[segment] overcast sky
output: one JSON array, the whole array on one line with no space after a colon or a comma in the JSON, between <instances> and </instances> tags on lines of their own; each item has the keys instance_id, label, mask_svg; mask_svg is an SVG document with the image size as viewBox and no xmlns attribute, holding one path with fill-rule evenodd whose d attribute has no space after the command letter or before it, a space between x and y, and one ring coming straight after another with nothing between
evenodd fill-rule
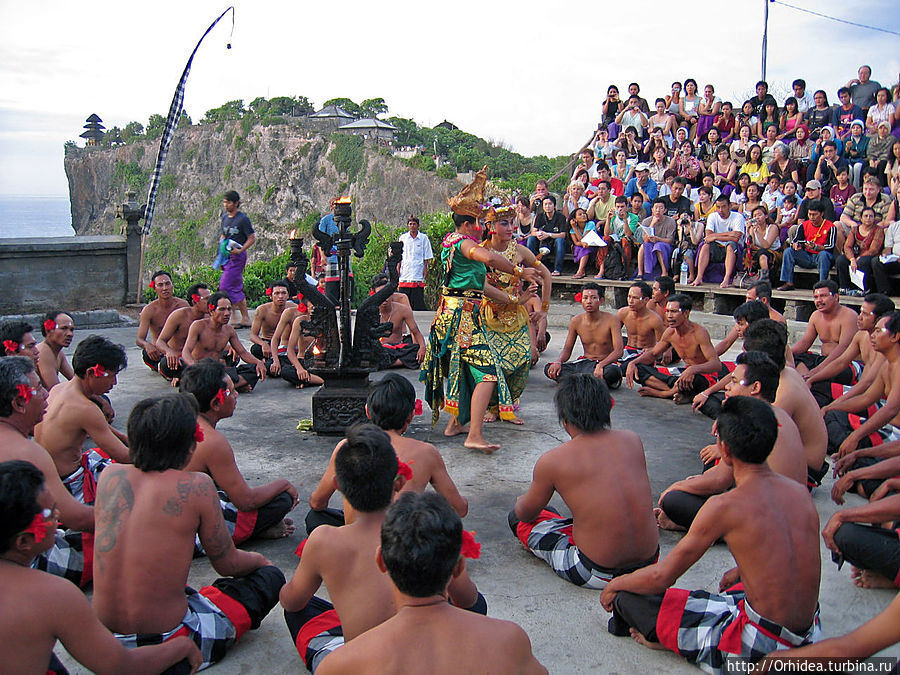
<instances>
[{"instance_id":1,"label":"overcast sky","mask_svg":"<svg viewBox=\"0 0 900 675\"><path fill-rule=\"evenodd\" d=\"M577 151L595 128L608 83L639 82L647 99L668 93L672 80L694 77L702 87L709 81L725 99L750 92L759 76L764 0L697 0L679 14L668 0L629 3L510 0L435 2L385 1L291 2L284 0L237 0L233 36L230 18L222 21L199 49L187 86L184 108L196 122L209 109L236 98L248 103L257 96L305 95L318 107L330 97L385 98L392 115L407 116L428 127L448 119L465 131L506 143L520 153L556 155ZM0 0L0 194L66 195L68 190L63 167L63 142L77 139L88 114L97 113L108 128L166 113L186 60L205 28L229 5L207 0L105 1L78 3L67 0ZM861 63L872 64L873 78L890 87L900 74L900 37L837 23L771 3L767 80L787 87L794 77L805 77L811 89L825 88L831 101ZM791 4L862 23L900 31L900 3L896 0L792 0ZM622 7L615 15L600 8Z\"/></svg>"}]
</instances>

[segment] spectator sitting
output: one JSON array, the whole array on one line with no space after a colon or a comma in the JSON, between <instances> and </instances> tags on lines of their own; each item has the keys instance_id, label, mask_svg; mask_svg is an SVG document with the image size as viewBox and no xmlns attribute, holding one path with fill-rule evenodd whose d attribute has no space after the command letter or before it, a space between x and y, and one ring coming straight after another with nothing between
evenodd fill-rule
<instances>
[{"instance_id":1,"label":"spectator sitting","mask_svg":"<svg viewBox=\"0 0 900 675\"><path fill-rule=\"evenodd\" d=\"M826 220L836 221L837 217L835 213L834 206L830 200L823 192L821 182L814 179L808 181L805 187L805 192L804 197L798 206L798 211L797 220L801 223L808 219L808 207L812 200L817 200L821 201L824 208L824 216Z\"/></svg>"},{"instance_id":2,"label":"spectator sitting","mask_svg":"<svg viewBox=\"0 0 900 675\"><path fill-rule=\"evenodd\" d=\"M587 197L584 196L585 186L581 181L573 180L568 185L566 194L563 201L562 212L563 216L567 218L573 213L576 208L580 208L586 211L590 203Z\"/></svg>"},{"instance_id":3,"label":"spectator sitting","mask_svg":"<svg viewBox=\"0 0 900 675\"><path fill-rule=\"evenodd\" d=\"M747 160L740 169L742 173L747 173L753 183L764 183L768 180L769 171L768 167L762 158L762 149L758 144L751 145L747 153Z\"/></svg>"},{"instance_id":4,"label":"spectator sitting","mask_svg":"<svg viewBox=\"0 0 900 675\"><path fill-rule=\"evenodd\" d=\"M814 148L814 143L809 140L809 128L804 124L797 127L795 140L791 141L788 146L789 152L789 158L797 163L798 169L801 173L799 177L800 181L806 180L806 170L811 160L811 156Z\"/></svg>"},{"instance_id":5,"label":"spectator sitting","mask_svg":"<svg viewBox=\"0 0 900 675\"><path fill-rule=\"evenodd\" d=\"M766 208L768 212L775 212L778 207L783 203L784 195L781 189L781 178L777 175L769 175L768 183L761 196L761 201Z\"/></svg>"},{"instance_id":6,"label":"spectator sitting","mask_svg":"<svg viewBox=\"0 0 900 675\"><path fill-rule=\"evenodd\" d=\"M703 276L709 263L725 263L725 276L720 285L721 289L730 287L737 264L741 259L742 245L745 235L744 219L739 213L732 211L728 197L721 195L716 199L716 211L708 216L704 238L705 244L699 249L696 275L690 284L699 287L703 282Z\"/></svg>"},{"instance_id":7,"label":"spectator sitting","mask_svg":"<svg viewBox=\"0 0 900 675\"><path fill-rule=\"evenodd\" d=\"M592 220L588 220L587 214L584 208L577 207L569 217L570 234L573 242L573 254L574 260L579 266L573 278L578 279L584 278L589 258L593 257L598 247L583 244L582 239L587 232L597 232L596 223ZM602 262L600 262L599 273L602 273Z\"/></svg>"},{"instance_id":8,"label":"spectator sitting","mask_svg":"<svg viewBox=\"0 0 900 675\"><path fill-rule=\"evenodd\" d=\"M778 225L770 222L765 206L760 205L752 210L748 232L748 254L747 267L749 271L759 270L759 281L770 281L770 270L778 269L782 258L780 233Z\"/></svg>"},{"instance_id":9,"label":"spectator sitting","mask_svg":"<svg viewBox=\"0 0 900 675\"><path fill-rule=\"evenodd\" d=\"M794 97L788 97L785 101L785 106L780 117L778 139L788 142L794 138L796 128L803 123L804 117L798 106L798 100Z\"/></svg>"},{"instance_id":10,"label":"spectator sitting","mask_svg":"<svg viewBox=\"0 0 900 675\"><path fill-rule=\"evenodd\" d=\"M648 120L651 129L660 129L667 143L670 147L674 139L674 133L677 122L677 118L667 110L666 103L664 98L657 98L655 102L656 110L656 114L652 115Z\"/></svg>"},{"instance_id":11,"label":"spectator sitting","mask_svg":"<svg viewBox=\"0 0 900 675\"><path fill-rule=\"evenodd\" d=\"M863 272L863 289L868 293L873 289L874 285L872 277L872 261L879 256L884 246L885 231L876 225L874 208L865 205L862 210L860 224L854 226L846 238L842 253L836 258L836 266L841 294L861 297L864 292L851 285L850 270Z\"/></svg>"},{"instance_id":12,"label":"spectator sitting","mask_svg":"<svg viewBox=\"0 0 900 675\"><path fill-rule=\"evenodd\" d=\"M729 197L734 187L734 181L737 169L737 162L732 159L727 145L723 143L716 148L716 159L710 167L710 172L712 172L714 177L714 186L720 189L721 193L725 194Z\"/></svg>"},{"instance_id":13,"label":"spectator sitting","mask_svg":"<svg viewBox=\"0 0 900 675\"><path fill-rule=\"evenodd\" d=\"M821 200L811 200L807 205L809 218L798 227L790 247L785 250L782 265L781 278L784 283L778 290L783 291L793 290L794 264L806 268L818 268L820 281L827 279L833 260L836 238L836 229L833 222L824 218L826 208Z\"/></svg>"},{"instance_id":14,"label":"spectator sitting","mask_svg":"<svg viewBox=\"0 0 900 675\"><path fill-rule=\"evenodd\" d=\"M888 89L881 87L876 94L876 103L868 109L866 116L866 127L870 134L875 134L879 123L884 122L892 123L895 111L895 104L890 102L890 93Z\"/></svg>"},{"instance_id":15,"label":"spectator sitting","mask_svg":"<svg viewBox=\"0 0 900 675\"><path fill-rule=\"evenodd\" d=\"M734 136L735 132L736 117L733 113L733 105L730 101L726 101L722 104L720 113L715 118L712 125L719 130L721 136L722 142L726 144L731 142Z\"/></svg>"},{"instance_id":16,"label":"spectator sitting","mask_svg":"<svg viewBox=\"0 0 900 675\"><path fill-rule=\"evenodd\" d=\"M762 153L762 160L767 166L773 162L774 158L774 149L783 142L778 139L778 129L773 125L771 125L766 128L765 137L760 141L760 146Z\"/></svg>"},{"instance_id":17,"label":"spectator sitting","mask_svg":"<svg viewBox=\"0 0 900 675\"><path fill-rule=\"evenodd\" d=\"M635 165L634 175L628 182L624 191L624 196L629 198L635 195L640 195L643 201L643 208L649 215L651 203L658 197L658 188L656 182L650 179L650 168L648 164L642 162Z\"/></svg>"},{"instance_id":18,"label":"spectator sitting","mask_svg":"<svg viewBox=\"0 0 900 675\"><path fill-rule=\"evenodd\" d=\"M691 189L689 193L689 198L693 206L700 200L700 188L707 187L712 190L712 200L714 201L722 192L715 185L715 175L708 171L702 174L701 179L701 185L697 188Z\"/></svg>"},{"instance_id":19,"label":"spectator sitting","mask_svg":"<svg viewBox=\"0 0 900 675\"><path fill-rule=\"evenodd\" d=\"M731 203L737 207L746 203L747 199L746 191L751 183L751 180L748 174L741 172L737 178L736 184L730 196Z\"/></svg>"},{"instance_id":20,"label":"spectator sitting","mask_svg":"<svg viewBox=\"0 0 900 675\"><path fill-rule=\"evenodd\" d=\"M807 111L806 116L806 123L814 139L818 136L817 132L832 122L834 113L832 107L829 105L826 93L822 90L817 90L814 95L815 106Z\"/></svg>"},{"instance_id":21,"label":"spectator sitting","mask_svg":"<svg viewBox=\"0 0 900 675\"><path fill-rule=\"evenodd\" d=\"M841 87L838 91L838 97L842 103L834 109L832 124L835 128L839 138L844 141L850 135L851 129L851 125L854 120L860 120L864 119L864 114L862 110L859 106L852 103L851 99L850 90L846 87Z\"/></svg>"},{"instance_id":22,"label":"spectator sitting","mask_svg":"<svg viewBox=\"0 0 900 675\"><path fill-rule=\"evenodd\" d=\"M830 192L832 186L837 183L837 175L838 171L843 169L849 171L849 165L846 159L840 156L835 142L830 140L822 144L822 154L819 156L815 165L814 178L822 183L822 188L826 193Z\"/></svg>"},{"instance_id":23,"label":"spectator sitting","mask_svg":"<svg viewBox=\"0 0 900 675\"><path fill-rule=\"evenodd\" d=\"M843 155L843 142L835 138L834 128L829 125L820 129L819 136L816 140L815 145L810 159L810 163L814 168L819 158L824 153L824 144L830 141L835 143L838 157Z\"/></svg>"},{"instance_id":24,"label":"spectator sitting","mask_svg":"<svg viewBox=\"0 0 900 675\"><path fill-rule=\"evenodd\" d=\"M688 140L682 143L679 147L679 152L675 154L670 164L670 169L674 170L678 176L687 182L694 183L698 178L703 169L702 165L698 159L694 156L694 147L692 142Z\"/></svg>"},{"instance_id":25,"label":"spectator sitting","mask_svg":"<svg viewBox=\"0 0 900 675\"><path fill-rule=\"evenodd\" d=\"M566 235L568 228L566 218L556 210L556 198L549 193L542 201L542 211L536 215L533 229L533 234L527 239L527 247L536 255L541 244L552 247L554 251L554 263L553 276L560 276L564 259L566 246Z\"/></svg>"},{"instance_id":26,"label":"spectator sitting","mask_svg":"<svg viewBox=\"0 0 900 675\"><path fill-rule=\"evenodd\" d=\"M859 119L854 119L850 124L849 135L845 140L845 156L850 165L852 182L855 187L860 187L860 181L862 169L866 164L869 142L869 137L864 134L864 123Z\"/></svg>"},{"instance_id":27,"label":"spectator sitting","mask_svg":"<svg viewBox=\"0 0 900 675\"><path fill-rule=\"evenodd\" d=\"M780 141L773 147L773 160L769 165L769 169L770 175L775 175L779 177L782 183L789 179L795 182L799 181L799 171L797 162L790 158L789 147Z\"/></svg>"},{"instance_id":28,"label":"spectator sitting","mask_svg":"<svg viewBox=\"0 0 900 675\"><path fill-rule=\"evenodd\" d=\"M839 167L837 171L837 182L831 188L829 192L829 197L834 205L836 216L840 217L847 201L856 191L855 187L851 184L849 179L850 171L849 167Z\"/></svg>"},{"instance_id":29,"label":"spectator sitting","mask_svg":"<svg viewBox=\"0 0 900 675\"><path fill-rule=\"evenodd\" d=\"M701 137L701 141L698 146L697 153L698 158L702 163L705 170L709 170L709 168L716 158L716 151L721 142L721 138L719 130L715 127L710 127Z\"/></svg>"},{"instance_id":30,"label":"spectator sitting","mask_svg":"<svg viewBox=\"0 0 900 675\"><path fill-rule=\"evenodd\" d=\"M815 103L813 97L806 89L806 83L804 79L798 78L793 81L792 86L795 98L798 104L798 110L804 114L811 108L815 106Z\"/></svg>"},{"instance_id":31,"label":"spectator sitting","mask_svg":"<svg viewBox=\"0 0 900 675\"><path fill-rule=\"evenodd\" d=\"M775 221L779 228L779 238L783 244L787 239L789 230L797 221L798 206L797 208L798 200L796 194L790 195L786 195L781 207L779 208L775 217Z\"/></svg>"}]
</instances>

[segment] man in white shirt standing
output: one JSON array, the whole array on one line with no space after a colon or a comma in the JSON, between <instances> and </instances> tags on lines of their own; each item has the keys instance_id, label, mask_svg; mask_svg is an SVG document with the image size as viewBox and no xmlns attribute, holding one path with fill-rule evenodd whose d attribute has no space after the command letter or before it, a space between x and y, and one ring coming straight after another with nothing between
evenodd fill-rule
<instances>
[{"instance_id":1,"label":"man in white shirt standing","mask_svg":"<svg viewBox=\"0 0 900 675\"><path fill-rule=\"evenodd\" d=\"M745 227L744 218L740 213L732 211L729 197L721 194L716 200L716 211L708 216L704 239L705 245L699 250L697 265L697 274L691 285L700 286L703 282L703 276L709 263L725 262L725 276L720 286L724 288L730 287L737 262L741 253L741 245L745 236Z\"/></svg>"},{"instance_id":2,"label":"man in white shirt standing","mask_svg":"<svg viewBox=\"0 0 900 675\"><path fill-rule=\"evenodd\" d=\"M400 236L399 240L403 245L403 251L399 277L399 290L407 296L414 311L421 311L429 309L425 303L424 292L429 262L433 257L432 248L428 236L419 232L420 224L419 219L412 214L408 220L409 231Z\"/></svg>"}]
</instances>

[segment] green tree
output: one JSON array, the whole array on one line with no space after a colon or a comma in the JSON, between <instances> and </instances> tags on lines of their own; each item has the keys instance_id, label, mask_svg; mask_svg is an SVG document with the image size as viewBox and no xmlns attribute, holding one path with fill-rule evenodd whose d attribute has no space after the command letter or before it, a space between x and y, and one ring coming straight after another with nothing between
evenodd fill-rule
<instances>
[{"instance_id":1,"label":"green tree","mask_svg":"<svg viewBox=\"0 0 900 675\"><path fill-rule=\"evenodd\" d=\"M387 119L387 121L398 129L397 134L397 144L403 146L413 146L425 144L426 140L419 125L413 120L394 116Z\"/></svg>"},{"instance_id":2,"label":"green tree","mask_svg":"<svg viewBox=\"0 0 900 675\"><path fill-rule=\"evenodd\" d=\"M149 117L146 129L146 137L152 140L160 137L164 130L166 122L166 118L158 114L153 114Z\"/></svg>"},{"instance_id":3,"label":"green tree","mask_svg":"<svg viewBox=\"0 0 900 675\"><path fill-rule=\"evenodd\" d=\"M293 114L298 116L314 112L315 108L306 96L298 96L294 98L294 105Z\"/></svg>"},{"instance_id":4,"label":"green tree","mask_svg":"<svg viewBox=\"0 0 900 675\"><path fill-rule=\"evenodd\" d=\"M132 142L143 136L144 128L142 124L136 121L132 121L126 124L122 132L122 140L126 143Z\"/></svg>"},{"instance_id":5,"label":"green tree","mask_svg":"<svg viewBox=\"0 0 900 675\"><path fill-rule=\"evenodd\" d=\"M243 100L239 99L230 101L219 107L207 111L201 123L210 123L222 121L241 119L246 112L243 105Z\"/></svg>"},{"instance_id":6,"label":"green tree","mask_svg":"<svg viewBox=\"0 0 900 675\"><path fill-rule=\"evenodd\" d=\"M177 128L182 129L180 128L189 127L192 125L192 118L188 115L186 111L182 110L182 112L178 122Z\"/></svg>"},{"instance_id":7,"label":"green tree","mask_svg":"<svg viewBox=\"0 0 900 675\"><path fill-rule=\"evenodd\" d=\"M323 104L323 108L332 105L338 106L348 113L356 117L361 117L361 111L360 106L348 98L335 98L327 101Z\"/></svg>"},{"instance_id":8,"label":"green tree","mask_svg":"<svg viewBox=\"0 0 900 675\"><path fill-rule=\"evenodd\" d=\"M363 117L370 118L368 117L375 118L381 114L386 114L388 111L388 107L383 98L378 98L363 100L359 106L361 115Z\"/></svg>"}]
</instances>

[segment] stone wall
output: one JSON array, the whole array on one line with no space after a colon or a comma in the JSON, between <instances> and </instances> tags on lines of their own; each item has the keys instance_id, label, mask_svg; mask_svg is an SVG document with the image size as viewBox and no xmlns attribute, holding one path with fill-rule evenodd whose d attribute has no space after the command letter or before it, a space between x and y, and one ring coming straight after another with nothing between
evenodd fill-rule
<instances>
[{"instance_id":1,"label":"stone wall","mask_svg":"<svg viewBox=\"0 0 900 675\"><path fill-rule=\"evenodd\" d=\"M78 236L72 237L0 239L0 311L0 315L39 313L52 309L85 310L123 306L126 302L126 292L128 288L128 262L125 236Z\"/></svg>"}]
</instances>

